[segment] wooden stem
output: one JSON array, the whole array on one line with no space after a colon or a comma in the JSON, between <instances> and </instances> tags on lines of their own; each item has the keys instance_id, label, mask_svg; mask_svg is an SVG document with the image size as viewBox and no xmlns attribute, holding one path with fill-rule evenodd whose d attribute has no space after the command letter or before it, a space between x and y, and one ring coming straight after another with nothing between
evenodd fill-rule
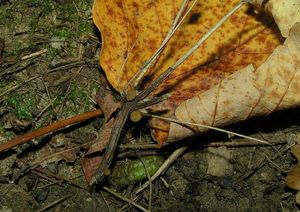
<instances>
[{"instance_id":1,"label":"wooden stem","mask_svg":"<svg viewBox=\"0 0 300 212\"><path fill-rule=\"evenodd\" d=\"M93 118L103 115L103 114L102 110L98 109L94 111L91 111L78 115L72 117L67 119L57 121L57 122L42 128L36 130L31 132L24 135L19 136L0 145L0 153L16 146L27 142L33 139L41 136L68 126L76 124L90 119Z\"/></svg>"}]
</instances>

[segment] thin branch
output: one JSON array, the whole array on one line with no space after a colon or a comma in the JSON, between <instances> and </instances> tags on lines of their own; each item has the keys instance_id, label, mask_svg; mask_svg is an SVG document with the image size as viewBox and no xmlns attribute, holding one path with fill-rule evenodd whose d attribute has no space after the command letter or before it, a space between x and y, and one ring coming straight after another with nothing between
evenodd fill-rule
<instances>
[{"instance_id":1,"label":"thin branch","mask_svg":"<svg viewBox=\"0 0 300 212\"><path fill-rule=\"evenodd\" d=\"M140 161L141 161L142 164L146 174L148 180L149 186L149 207L148 205L149 209L149 212L151 212L152 204L152 183L150 175L146 166L143 160L140 156L138 156Z\"/></svg>"},{"instance_id":2,"label":"thin branch","mask_svg":"<svg viewBox=\"0 0 300 212\"><path fill-rule=\"evenodd\" d=\"M168 33L158 49L157 50L151 57L143 66L140 71L136 73L132 79L130 80L128 84L132 83L134 88L138 86L145 75L146 73L156 60L163 50L165 46L182 23L186 16L187 16L194 6L198 0L194 0L191 6L185 14L183 15L185 9L188 3L188 0L183 0L183 1L180 7L179 11L176 16Z\"/></svg>"},{"instance_id":3,"label":"thin branch","mask_svg":"<svg viewBox=\"0 0 300 212\"><path fill-rule=\"evenodd\" d=\"M47 49L43 49L43 50L38 51L30 54L22 57L21 60L23 60L30 59L30 58L38 56L47 52Z\"/></svg>"},{"instance_id":4,"label":"thin branch","mask_svg":"<svg viewBox=\"0 0 300 212\"><path fill-rule=\"evenodd\" d=\"M149 87L141 92L137 95L136 99L141 100L148 96L151 92L159 86L169 75L173 73L176 68L180 65L198 48L219 28L222 24L234 14L237 10L241 8L241 6L247 1L242 1L239 3L232 9L219 21L212 27L210 29L204 36L199 39L194 46L190 49L178 60L164 72L156 79L151 83Z\"/></svg>"},{"instance_id":5,"label":"thin branch","mask_svg":"<svg viewBox=\"0 0 300 212\"><path fill-rule=\"evenodd\" d=\"M71 197L71 195L67 195L53 202L39 210L37 211L40 212L45 211L49 209L62 202Z\"/></svg>"},{"instance_id":6,"label":"thin branch","mask_svg":"<svg viewBox=\"0 0 300 212\"><path fill-rule=\"evenodd\" d=\"M261 146L270 145L268 144L259 142L247 139L240 139L239 141L235 141L221 142L213 142L205 144L199 144L200 146L207 147L218 147L222 146L231 147L237 147L254 146ZM273 145L283 145L287 143L287 141L278 141L276 142L270 142L272 146Z\"/></svg>"},{"instance_id":7,"label":"thin branch","mask_svg":"<svg viewBox=\"0 0 300 212\"><path fill-rule=\"evenodd\" d=\"M103 194L102 190L100 190L100 192L102 199L103 199L106 206L107 207L109 212L111 212L112 211L106 199Z\"/></svg>"},{"instance_id":8,"label":"thin branch","mask_svg":"<svg viewBox=\"0 0 300 212\"><path fill-rule=\"evenodd\" d=\"M27 83L40 77L42 76L39 75L37 76L35 76L30 78L23 82L16 85L1 93L0 94L0 98L8 93L13 91L17 89Z\"/></svg>"},{"instance_id":9,"label":"thin branch","mask_svg":"<svg viewBox=\"0 0 300 212\"><path fill-rule=\"evenodd\" d=\"M174 69L175 69L185 61L190 55L206 41L221 25L228 19L237 11L239 10L244 3L247 3L244 1L242 1L239 3L233 8L220 20L214 26L210 28L206 34L197 41L195 45L184 54L176 63L171 66L173 70Z\"/></svg>"},{"instance_id":10,"label":"thin branch","mask_svg":"<svg viewBox=\"0 0 300 212\"><path fill-rule=\"evenodd\" d=\"M138 204L134 202L134 201L122 196L116 192L112 191L112 190L105 186L103 186L104 191L105 190L116 197L132 205L141 210L145 212L147 212L147 209L146 209Z\"/></svg>"},{"instance_id":11,"label":"thin branch","mask_svg":"<svg viewBox=\"0 0 300 212\"><path fill-rule=\"evenodd\" d=\"M160 119L171 122L183 125L193 126L202 127L208 129L217 131L229 134L230 135L234 135L243 138L248 139L261 143L272 146L272 144L266 141L259 139L244 135L230 131L215 127L201 124L188 122L187 121L183 121L171 118L154 115L149 114L142 112L145 116L149 116L151 117Z\"/></svg>"},{"instance_id":12,"label":"thin branch","mask_svg":"<svg viewBox=\"0 0 300 212\"><path fill-rule=\"evenodd\" d=\"M33 139L49 133L52 132L59 130L59 129L67 127L87 120L93 118L97 117L102 115L104 113L99 109L97 110L88 112L78 115L74 116L70 118L58 121L57 122L42 128L36 130L31 132L24 135L19 136L0 145L0 153L16 146L27 142Z\"/></svg>"}]
</instances>

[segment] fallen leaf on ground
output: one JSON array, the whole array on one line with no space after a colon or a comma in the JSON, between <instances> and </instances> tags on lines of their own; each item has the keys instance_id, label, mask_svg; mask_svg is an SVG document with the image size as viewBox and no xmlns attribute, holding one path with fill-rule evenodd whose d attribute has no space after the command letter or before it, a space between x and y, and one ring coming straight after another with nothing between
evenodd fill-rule
<instances>
[{"instance_id":1,"label":"fallen leaf on ground","mask_svg":"<svg viewBox=\"0 0 300 212\"><path fill-rule=\"evenodd\" d=\"M250 117L267 115L276 111L300 106L300 24L298 21L289 31L289 36L286 40L283 45L278 46L273 52L271 56L260 66L256 68L250 65L243 69L222 80L219 84L215 86L206 92L202 93L195 97L186 101L177 107L175 114L177 119L194 123L209 125L218 127L245 120ZM208 129L198 128L191 129L178 124L172 123L169 131L168 140L173 141L187 137L197 133L206 131Z\"/></svg>"},{"instance_id":2,"label":"fallen leaf on ground","mask_svg":"<svg viewBox=\"0 0 300 212\"><path fill-rule=\"evenodd\" d=\"M100 133L97 139L97 142L93 143L89 148L87 152L85 157L82 159L81 164L85 177L86 181L89 183L92 178L96 173L99 167L101 159L101 155L100 154L94 155L91 154L99 152L98 153L103 150L106 146L109 140L113 124L114 124L114 119L112 118L106 123L105 124Z\"/></svg>"},{"instance_id":3,"label":"fallen leaf on ground","mask_svg":"<svg viewBox=\"0 0 300 212\"><path fill-rule=\"evenodd\" d=\"M152 109L168 111L165 116L175 116L175 109L183 102L208 90L228 76L246 66L252 64L254 69L260 66L283 40L272 18L262 13L256 14L250 6L243 6L241 10L236 13L197 50L166 80L156 89L155 94L167 92L171 95L169 99L157 105ZM156 51L169 29L179 9L181 1L177 0L170 1L160 0L147 2L140 0L121 1L117 0L108 1L95 0L93 10L93 20L101 32L103 43L100 56L100 63L106 74L108 81L117 91L122 92L132 77L142 66L147 59ZM148 73L143 85L147 85L177 60L212 26L219 20L235 5L239 2L238 0L230 1L223 1L213 0L211 1L199 1L168 43L152 69ZM170 124L153 118L150 122L154 139L160 143L173 136L169 134ZM242 82L235 86L239 87Z\"/></svg>"},{"instance_id":4,"label":"fallen leaf on ground","mask_svg":"<svg viewBox=\"0 0 300 212\"><path fill-rule=\"evenodd\" d=\"M96 97L96 101L99 106L103 112L105 120L106 123L110 118L113 113L121 106L121 102L116 100L116 99L111 92L111 91L107 89L105 85L104 86L102 85Z\"/></svg>"}]
</instances>

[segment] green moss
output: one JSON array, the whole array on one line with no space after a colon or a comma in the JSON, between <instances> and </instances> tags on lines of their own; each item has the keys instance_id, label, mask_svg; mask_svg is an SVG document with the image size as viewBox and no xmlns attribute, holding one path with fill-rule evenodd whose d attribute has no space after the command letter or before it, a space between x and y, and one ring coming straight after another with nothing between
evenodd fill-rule
<instances>
[{"instance_id":1,"label":"green moss","mask_svg":"<svg viewBox=\"0 0 300 212\"><path fill-rule=\"evenodd\" d=\"M17 1L13 8L5 4L0 6L0 29L4 24L7 31L13 31L18 27L26 32L24 35L14 37L13 45L7 45L5 54L11 56L18 56L34 46L38 49L47 48L47 59L50 59L67 56L77 56L79 47L79 38L83 39L81 34L93 31L93 25L91 21L89 12L91 8L91 2L88 0L79 0L69 1L63 4L50 0L26 0L22 1ZM92 109L94 105L91 101L88 96L94 88L90 86L98 87L92 83L88 85L89 86L73 83L68 94L57 99L41 119L42 124L44 117L51 117L51 114L59 111L59 115L65 116L77 114ZM32 111L38 102L35 98L39 95L33 96L30 94L16 94L7 94L5 102L10 111L16 114L19 119L32 119ZM65 38L65 44L62 50L51 47L51 38L54 36ZM4 80L0 80L0 89L6 90L9 86L9 82ZM62 110L58 110L61 106Z\"/></svg>"},{"instance_id":2,"label":"green moss","mask_svg":"<svg viewBox=\"0 0 300 212\"><path fill-rule=\"evenodd\" d=\"M0 24L11 24L11 22L7 22L7 20L10 20L12 16L12 12L11 9L10 9L6 6L0 6Z\"/></svg>"},{"instance_id":3,"label":"green moss","mask_svg":"<svg viewBox=\"0 0 300 212\"><path fill-rule=\"evenodd\" d=\"M43 7L43 10L46 11L51 11L53 8L52 0L26 0L25 3L28 7Z\"/></svg>"},{"instance_id":4,"label":"green moss","mask_svg":"<svg viewBox=\"0 0 300 212\"><path fill-rule=\"evenodd\" d=\"M66 29L56 29L55 31L54 29L53 35L56 36L57 36L61 38L72 38L70 37L74 36L72 32Z\"/></svg>"},{"instance_id":5,"label":"green moss","mask_svg":"<svg viewBox=\"0 0 300 212\"><path fill-rule=\"evenodd\" d=\"M14 137L14 135L13 131L10 130L8 131L3 128L4 127L0 125L0 134L3 138L4 137L8 139Z\"/></svg>"},{"instance_id":6,"label":"green moss","mask_svg":"<svg viewBox=\"0 0 300 212\"><path fill-rule=\"evenodd\" d=\"M30 120L33 118L31 113L34 107L37 103L38 101L35 94L31 92L27 94L15 94L11 95L7 100L6 98L6 104L10 109L10 111L14 113L17 117L18 119L23 120Z\"/></svg>"},{"instance_id":7,"label":"green moss","mask_svg":"<svg viewBox=\"0 0 300 212\"><path fill-rule=\"evenodd\" d=\"M60 55L58 54L62 51L55 48L51 47L50 46L47 50L47 55L51 58L55 58Z\"/></svg>"},{"instance_id":8,"label":"green moss","mask_svg":"<svg viewBox=\"0 0 300 212\"><path fill-rule=\"evenodd\" d=\"M70 112L77 113L85 111L90 110L92 105L90 100L83 88L82 88L77 85L78 84L72 83L70 92L68 96L67 95L68 107Z\"/></svg>"},{"instance_id":9,"label":"green moss","mask_svg":"<svg viewBox=\"0 0 300 212\"><path fill-rule=\"evenodd\" d=\"M83 22L79 24L79 31L82 32L91 32L89 33L93 32L93 25L91 23L87 22Z\"/></svg>"}]
</instances>

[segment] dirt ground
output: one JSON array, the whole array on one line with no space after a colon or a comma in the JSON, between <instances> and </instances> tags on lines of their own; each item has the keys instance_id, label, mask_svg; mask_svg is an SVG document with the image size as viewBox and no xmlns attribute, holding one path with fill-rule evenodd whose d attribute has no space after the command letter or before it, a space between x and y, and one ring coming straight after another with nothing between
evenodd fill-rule
<instances>
[{"instance_id":1,"label":"dirt ground","mask_svg":"<svg viewBox=\"0 0 300 212\"><path fill-rule=\"evenodd\" d=\"M104 120L99 117L33 140L27 143L4 152L0 153L0 211L140 211L137 207L127 203L125 199L134 199L139 206L148 209L151 202L152 211L293 211L300 210L295 201L296 192L285 185L285 177L297 161L290 151L290 147L300 139L300 109L293 109L232 126L227 129L274 143L274 147L258 144L254 145L248 140L213 132L176 143L159 150L137 150L144 154L151 153L167 158L177 147L189 145L188 149L182 154L160 178L151 184L152 190L146 189L137 195L136 191L142 183L129 186L118 192L122 198L117 198L111 191L110 184L98 187L95 192L91 192L86 183L81 167L81 159L86 151L81 146L97 137ZM103 80L103 75L98 63L98 56L101 45L101 39L99 33L94 26L91 17L92 0L0 0L0 144L10 139L55 122L97 108L94 98ZM140 132L144 140L152 143L147 125L139 126L128 122L123 140L139 139ZM78 149L73 155L54 155L66 148ZM134 154L120 152L116 160L134 159Z\"/></svg>"}]
</instances>

